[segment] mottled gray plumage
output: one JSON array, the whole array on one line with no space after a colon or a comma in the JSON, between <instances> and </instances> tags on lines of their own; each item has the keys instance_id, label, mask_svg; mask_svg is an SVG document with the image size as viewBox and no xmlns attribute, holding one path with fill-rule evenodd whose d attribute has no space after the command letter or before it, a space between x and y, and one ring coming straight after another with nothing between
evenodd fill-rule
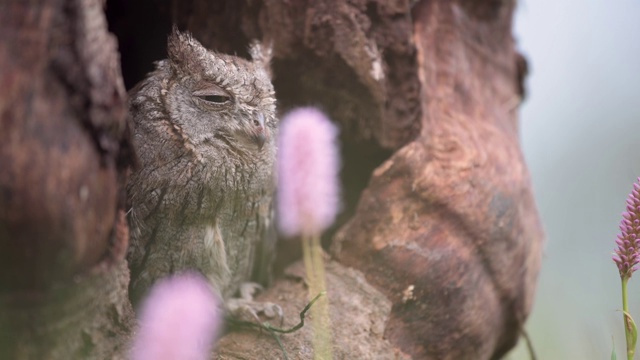
<instances>
[{"instance_id":1,"label":"mottled gray plumage","mask_svg":"<svg viewBox=\"0 0 640 360\"><path fill-rule=\"evenodd\" d=\"M174 30L168 40L168 59L158 62L155 70L130 92L130 111L134 124L134 140L141 164L132 176L127 191L131 208L128 216L131 229L131 243L128 257L131 271L130 294L135 304L155 281L169 274L191 269L201 271L226 300L231 297L242 283L250 280L258 250L269 232L274 185L273 174L277 126L274 91L268 73L269 54L257 44L251 48L252 61L207 50L190 35Z\"/></svg>"}]
</instances>

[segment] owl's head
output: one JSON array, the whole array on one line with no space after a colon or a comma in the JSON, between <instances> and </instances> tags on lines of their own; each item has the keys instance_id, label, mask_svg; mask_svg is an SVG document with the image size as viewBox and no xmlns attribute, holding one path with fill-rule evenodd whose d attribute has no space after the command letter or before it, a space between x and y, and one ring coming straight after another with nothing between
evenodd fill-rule
<instances>
[{"instance_id":1,"label":"owl's head","mask_svg":"<svg viewBox=\"0 0 640 360\"><path fill-rule=\"evenodd\" d=\"M253 58L251 61L237 57L218 53L206 49L189 34L174 29L168 40L168 64L171 75L162 86L163 99L172 121L196 148L202 149L206 153L208 148L213 154L221 148L238 153L258 153L273 147L276 128L275 107L275 96L268 69L269 54L258 44L254 44L250 50Z\"/></svg>"}]
</instances>

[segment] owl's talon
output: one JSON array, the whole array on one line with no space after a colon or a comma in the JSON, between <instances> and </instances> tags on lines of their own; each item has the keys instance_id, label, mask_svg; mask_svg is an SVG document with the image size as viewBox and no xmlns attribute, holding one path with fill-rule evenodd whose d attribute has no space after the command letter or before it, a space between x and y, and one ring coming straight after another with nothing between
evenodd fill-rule
<instances>
[{"instance_id":1,"label":"owl's talon","mask_svg":"<svg viewBox=\"0 0 640 360\"><path fill-rule=\"evenodd\" d=\"M246 282L242 284L241 283L239 291L240 297L240 298L246 300L253 300L255 295L264 289L260 284L252 282Z\"/></svg>"},{"instance_id":2,"label":"owl's talon","mask_svg":"<svg viewBox=\"0 0 640 360\"><path fill-rule=\"evenodd\" d=\"M283 309L278 305L273 303L265 303L265 308L263 311L264 315L268 318L272 319L277 317L280 323L281 327L284 319Z\"/></svg>"},{"instance_id":3,"label":"owl's talon","mask_svg":"<svg viewBox=\"0 0 640 360\"><path fill-rule=\"evenodd\" d=\"M226 301L226 307L229 314L235 319L243 321L261 323L260 314L264 315L266 318L271 319L277 318L282 324L283 320L283 311L281 307L275 303L255 301L251 299L237 298L233 298Z\"/></svg>"}]
</instances>

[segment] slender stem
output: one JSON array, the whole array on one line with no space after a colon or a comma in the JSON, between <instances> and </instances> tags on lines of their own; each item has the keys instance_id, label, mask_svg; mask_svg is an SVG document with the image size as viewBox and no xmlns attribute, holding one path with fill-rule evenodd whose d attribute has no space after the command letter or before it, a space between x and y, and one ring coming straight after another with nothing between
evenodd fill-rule
<instances>
[{"instance_id":1,"label":"slender stem","mask_svg":"<svg viewBox=\"0 0 640 360\"><path fill-rule=\"evenodd\" d=\"M309 289L310 294L316 294L319 292L315 287L317 283L315 279L316 275L313 268L312 249L311 238L308 236L303 236L302 238L303 258Z\"/></svg>"},{"instance_id":2,"label":"slender stem","mask_svg":"<svg viewBox=\"0 0 640 360\"><path fill-rule=\"evenodd\" d=\"M527 332L524 328L521 328L521 334L524 338L526 343L530 358L530 360L537 360L537 358L533 344L533 343L530 337Z\"/></svg>"},{"instance_id":3,"label":"slender stem","mask_svg":"<svg viewBox=\"0 0 640 360\"><path fill-rule=\"evenodd\" d=\"M332 360L331 329L331 324L329 312L328 296L320 298L317 308L318 317L316 321L318 325L320 348L318 349L318 353L323 360ZM323 252L321 245L319 233L312 237L312 243L311 252L313 263L313 267L316 274L316 279L318 288L315 290L321 293L327 291L326 286Z\"/></svg>"},{"instance_id":4,"label":"slender stem","mask_svg":"<svg viewBox=\"0 0 640 360\"><path fill-rule=\"evenodd\" d=\"M303 256L309 287L310 297L326 291L324 265L322 254L323 251L320 245L320 239L319 235L313 235L309 236L303 236L302 240L303 250ZM327 296L318 299L318 305L311 309L313 331L314 359L332 360L331 337Z\"/></svg>"},{"instance_id":5,"label":"slender stem","mask_svg":"<svg viewBox=\"0 0 640 360\"><path fill-rule=\"evenodd\" d=\"M633 333L632 335L633 328L629 318L629 314L627 294L627 283L630 277L626 276L622 276L621 279L622 296L623 310L623 315L626 339L627 351L627 360L633 360L635 351L633 344Z\"/></svg>"}]
</instances>

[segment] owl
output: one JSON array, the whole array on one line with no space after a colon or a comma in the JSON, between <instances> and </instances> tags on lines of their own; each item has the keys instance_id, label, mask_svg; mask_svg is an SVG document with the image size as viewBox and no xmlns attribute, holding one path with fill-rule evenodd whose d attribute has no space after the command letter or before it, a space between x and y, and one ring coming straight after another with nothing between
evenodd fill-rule
<instances>
[{"instance_id":1,"label":"owl","mask_svg":"<svg viewBox=\"0 0 640 360\"><path fill-rule=\"evenodd\" d=\"M207 50L189 34L174 29L168 38L168 59L156 63L156 69L130 91L129 109L134 129L134 143L141 163L131 176L127 189L131 242L127 257L131 271L130 296L135 306L156 280L174 273L192 271L201 272L223 299L231 299L241 286L252 278L252 273L264 274L273 248L270 238L277 128L275 96L268 69L270 51L258 44L251 45L252 61Z\"/></svg>"}]
</instances>

